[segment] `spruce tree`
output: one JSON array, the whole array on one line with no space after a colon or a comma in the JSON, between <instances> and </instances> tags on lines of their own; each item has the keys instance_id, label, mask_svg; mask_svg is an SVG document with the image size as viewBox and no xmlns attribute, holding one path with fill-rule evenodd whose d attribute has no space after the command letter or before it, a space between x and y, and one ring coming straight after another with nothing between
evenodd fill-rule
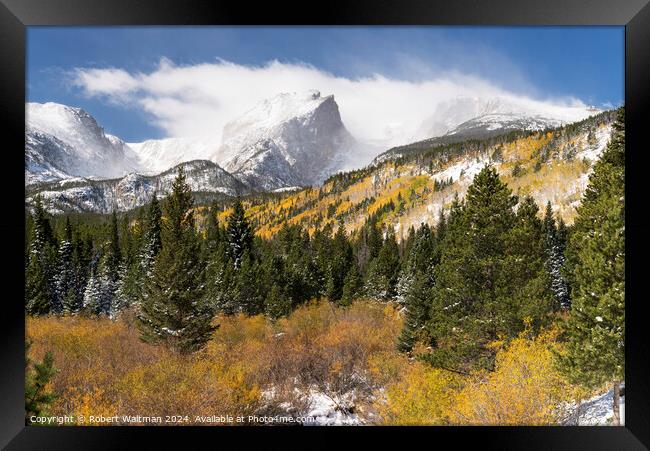
<instances>
[{"instance_id":1,"label":"spruce tree","mask_svg":"<svg viewBox=\"0 0 650 451\"><path fill-rule=\"evenodd\" d=\"M265 300L265 314L270 318L274 320L288 315L291 311L291 303L289 298L284 293L281 287L275 284L272 285Z\"/></svg>"},{"instance_id":2,"label":"spruce tree","mask_svg":"<svg viewBox=\"0 0 650 451\"><path fill-rule=\"evenodd\" d=\"M48 415L52 403L57 397L54 393L45 389L56 372L53 365L53 357L51 352L46 353L41 363L33 363L28 357L31 341L27 340L25 344L25 424L28 425L32 423L30 417L40 417Z\"/></svg>"},{"instance_id":3,"label":"spruce tree","mask_svg":"<svg viewBox=\"0 0 650 451\"><path fill-rule=\"evenodd\" d=\"M69 217L66 218L64 237L59 247L57 269L55 277L55 283L56 295L64 313L69 314L78 311L77 299L77 288L75 282L75 270L73 262L73 245L72 228L70 222Z\"/></svg>"},{"instance_id":4,"label":"spruce tree","mask_svg":"<svg viewBox=\"0 0 650 451\"><path fill-rule=\"evenodd\" d=\"M81 237L73 235L73 254L72 258L74 271L74 280L73 282L75 294L74 303L66 306L66 312L70 314L74 314L78 312L83 308L84 302L84 295L88 279L90 275L92 248L92 242L89 238L85 239Z\"/></svg>"},{"instance_id":5,"label":"spruce tree","mask_svg":"<svg viewBox=\"0 0 650 451\"><path fill-rule=\"evenodd\" d=\"M352 263L344 280L344 284L342 290L342 296L339 305L351 305L354 299L355 299L363 292L363 279L355 263Z\"/></svg>"},{"instance_id":6,"label":"spruce tree","mask_svg":"<svg viewBox=\"0 0 650 451\"><path fill-rule=\"evenodd\" d=\"M142 340L153 343L162 343L181 353L190 353L201 349L210 338L215 327L211 325L213 314L204 297L204 269L200 259L201 247L195 227L193 209L193 199L190 188L186 181L182 167L172 185L172 191L165 204L166 221L162 230L162 248L155 261L151 276L146 281L143 300L137 315Z\"/></svg>"},{"instance_id":7,"label":"spruce tree","mask_svg":"<svg viewBox=\"0 0 650 451\"><path fill-rule=\"evenodd\" d=\"M377 257L370 263L365 289L367 295L377 300L386 301L396 298L396 288L399 275L399 268L400 264L399 255L399 249L393 231L389 230Z\"/></svg>"},{"instance_id":8,"label":"spruce tree","mask_svg":"<svg viewBox=\"0 0 650 451\"><path fill-rule=\"evenodd\" d=\"M87 314L98 315L102 313L103 301L104 301L101 278L96 267L91 273L84 291L83 304L83 308Z\"/></svg>"},{"instance_id":9,"label":"spruce tree","mask_svg":"<svg viewBox=\"0 0 650 451\"><path fill-rule=\"evenodd\" d=\"M343 224L340 224L333 238L330 251L327 276L326 295L330 301L337 302L341 299L343 288L345 278L353 262L353 253L351 245L346 236Z\"/></svg>"},{"instance_id":10,"label":"spruce tree","mask_svg":"<svg viewBox=\"0 0 650 451\"><path fill-rule=\"evenodd\" d=\"M32 315L43 315L52 312L57 313L61 311L56 294L53 268L56 268L56 241L54 237L48 216L42 204L40 195L35 197L31 243L29 249L29 262L26 271L25 297L26 312Z\"/></svg>"},{"instance_id":11,"label":"spruce tree","mask_svg":"<svg viewBox=\"0 0 650 451\"><path fill-rule=\"evenodd\" d=\"M264 312L264 305L265 295L263 287L261 283L263 279L263 272L259 262L254 258L247 249L241 258L241 262L240 266L236 272L236 282L235 289L232 295L236 301L236 311L251 316L260 314Z\"/></svg>"},{"instance_id":12,"label":"spruce tree","mask_svg":"<svg viewBox=\"0 0 650 451\"><path fill-rule=\"evenodd\" d=\"M439 263L434 270L435 284L427 329L435 350L426 358L438 366L464 370L475 366L492 368L494 353L487 345L509 331L516 319L509 316L518 311L511 307L516 303L512 296L520 289L520 281L512 279L505 257L510 251L511 232L517 221L513 208L518 200L500 179L495 169L486 166L474 178L462 203L455 198L447 220Z\"/></svg>"},{"instance_id":13,"label":"spruce tree","mask_svg":"<svg viewBox=\"0 0 650 451\"><path fill-rule=\"evenodd\" d=\"M233 206L233 211L228 220L227 232L228 248L228 254L235 268L238 270L242 263L244 254L252 249L253 233L248 221L245 217L245 212L242 203L237 198Z\"/></svg>"},{"instance_id":14,"label":"spruce tree","mask_svg":"<svg viewBox=\"0 0 650 451\"><path fill-rule=\"evenodd\" d=\"M573 273L571 290L572 304L568 319L564 327L568 353L560 358L564 370L571 381L593 388L608 381L614 381L616 386L625 374L625 202L625 139L624 110L620 109L614 125L614 131L605 150L595 165L577 213L567 248L569 269Z\"/></svg>"},{"instance_id":15,"label":"spruce tree","mask_svg":"<svg viewBox=\"0 0 650 451\"><path fill-rule=\"evenodd\" d=\"M413 280L408 288L405 297L404 324L398 340L398 350L402 352L411 352L417 340L424 337L425 332L424 328L429 316L429 311L431 303L431 296L432 282L430 276L421 271L417 271L413 276Z\"/></svg>"},{"instance_id":16,"label":"spruce tree","mask_svg":"<svg viewBox=\"0 0 650 451\"><path fill-rule=\"evenodd\" d=\"M100 261L98 273L95 276L95 283L99 284L99 298L95 300L98 304L95 308L98 314L103 314L115 316L121 306L118 300L118 290L120 286L120 281L122 257L119 238L117 214L113 210L109 227L109 239L105 246L105 250Z\"/></svg>"},{"instance_id":17,"label":"spruce tree","mask_svg":"<svg viewBox=\"0 0 650 451\"><path fill-rule=\"evenodd\" d=\"M430 227L426 224L422 224L414 234L410 251L400 277L398 288L403 294L404 316L404 325L398 341L398 349L402 352L410 352L417 339L424 338L425 333L424 328L429 318L429 311L431 304L431 293L434 283L433 271L436 264L437 266L436 238Z\"/></svg>"},{"instance_id":18,"label":"spruce tree","mask_svg":"<svg viewBox=\"0 0 650 451\"><path fill-rule=\"evenodd\" d=\"M504 277L509 279L503 286L508 289L497 313L503 324L501 332L508 337L514 337L525 328L525 323L529 323L536 331L549 320L549 313L553 310L554 302L553 296L549 288L549 274L547 270L544 226L538 215L539 209L534 200L531 196L525 196L519 203L516 213L515 224L506 237L507 242L503 262Z\"/></svg>"},{"instance_id":19,"label":"spruce tree","mask_svg":"<svg viewBox=\"0 0 650 451\"><path fill-rule=\"evenodd\" d=\"M547 269L549 276L550 289L553 294L555 301L554 309L566 309L570 307L569 288L568 283L564 274L565 270L565 263L566 229L563 221L560 220L560 227L557 226L552 212L550 200L547 204L544 220L546 263Z\"/></svg>"}]
</instances>

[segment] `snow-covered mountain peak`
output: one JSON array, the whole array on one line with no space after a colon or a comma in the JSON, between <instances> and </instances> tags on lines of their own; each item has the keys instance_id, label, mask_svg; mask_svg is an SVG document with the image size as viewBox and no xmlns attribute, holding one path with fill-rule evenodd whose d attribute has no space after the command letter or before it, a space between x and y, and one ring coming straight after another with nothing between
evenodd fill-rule
<instances>
[{"instance_id":1,"label":"snow-covered mountain peak","mask_svg":"<svg viewBox=\"0 0 650 451\"><path fill-rule=\"evenodd\" d=\"M256 140L267 131L287 121L307 115L325 103L335 104L333 95L322 97L319 91L314 90L303 92L281 93L274 97L260 101L251 109L238 118L225 124L223 131L223 142L247 134L250 140Z\"/></svg>"},{"instance_id":2,"label":"snow-covered mountain peak","mask_svg":"<svg viewBox=\"0 0 650 451\"><path fill-rule=\"evenodd\" d=\"M512 121L522 121L530 126L553 127L582 120L601 111L592 107L588 107L580 103L570 104L543 102L515 96L495 96L489 97L465 96L459 96L452 99L440 102L436 107L434 111L421 125L416 135L417 139L423 139L441 136L448 134L465 122L472 120L478 120L488 126L491 131L499 128L499 121L506 123L515 123ZM491 125L487 123L491 120L495 122Z\"/></svg>"},{"instance_id":3,"label":"snow-covered mountain peak","mask_svg":"<svg viewBox=\"0 0 650 451\"><path fill-rule=\"evenodd\" d=\"M73 176L88 177L117 177L138 169L137 159L134 153L121 139L106 133L93 116L82 109L49 102L47 103L26 103L26 179L28 183L51 180Z\"/></svg>"},{"instance_id":4,"label":"snow-covered mountain peak","mask_svg":"<svg viewBox=\"0 0 650 451\"><path fill-rule=\"evenodd\" d=\"M213 159L234 174L238 174L251 185L273 190L285 186L317 184L341 167L347 158L349 151L355 142L342 123L338 107L333 95L323 96L316 89L304 92L282 93L272 98L260 101L254 108L224 126L222 145Z\"/></svg>"}]
</instances>

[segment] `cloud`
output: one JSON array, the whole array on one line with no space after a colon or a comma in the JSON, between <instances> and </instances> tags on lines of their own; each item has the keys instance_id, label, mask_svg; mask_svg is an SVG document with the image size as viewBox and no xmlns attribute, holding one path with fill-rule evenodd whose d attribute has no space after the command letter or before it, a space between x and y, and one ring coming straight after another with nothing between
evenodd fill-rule
<instances>
[{"instance_id":1,"label":"cloud","mask_svg":"<svg viewBox=\"0 0 650 451\"><path fill-rule=\"evenodd\" d=\"M354 136L362 140L384 140L390 138L397 142L413 138L421 129L421 125L445 104L459 97L502 98L525 109L570 115L570 110L585 107L582 102L573 98L538 100L508 91L480 77L457 72L427 71L425 65L416 61L409 61L410 67L419 67L419 72L424 75L415 80L393 78L377 73L366 77L350 78L335 75L305 63L273 61L260 65L243 65L219 59L213 62L189 65L176 65L168 59L162 59L157 67L149 72L128 72L119 68L76 68L72 74L72 83L86 96L103 98L114 104L139 108L146 112L153 125L159 127L169 137L210 137L219 141L224 124L249 110L260 100L272 97L282 92L299 92L317 88L323 95L334 94L344 123Z\"/></svg>"}]
</instances>

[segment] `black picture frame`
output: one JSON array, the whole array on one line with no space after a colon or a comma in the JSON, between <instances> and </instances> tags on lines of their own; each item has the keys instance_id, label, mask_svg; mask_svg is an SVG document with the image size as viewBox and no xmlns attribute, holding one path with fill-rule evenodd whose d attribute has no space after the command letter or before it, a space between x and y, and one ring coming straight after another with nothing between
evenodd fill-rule
<instances>
[{"instance_id":1,"label":"black picture frame","mask_svg":"<svg viewBox=\"0 0 650 451\"><path fill-rule=\"evenodd\" d=\"M646 128L650 98L650 6L647 0L561 0L527 1L505 0L479 1L475 0L439 1L340 0L283 7L274 1L252 6L248 2L147 0L0 0L0 123L6 126L2 138L4 167L2 171L3 203L0 237L3 260L0 320L0 446L13 450L64 449L104 449L127 448L146 433L149 448L186 446L199 435L210 447L225 446L231 440L243 440L251 436L249 428L53 427L24 426L24 307L20 299L24 294L24 269L15 263L25 258L20 236L24 234L24 199L14 191L23 181L24 156L19 150L24 144L26 27L44 25L413 25L625 25L626 187L626 237L627 243L626 288L626 427L455 427L407 428L426 441L416 445L415 438L403 443L416 446L451 443L461 447L471 441L483 449L570 450L633 450L650 448L650 415L648 408L650 385L650 336L645 313L644 259L648 254L648 196L643 187L650 146L644 145L650 136ZM406 428L355 428L353 434L363 435L365 440L405 434ZM295 434L296 428L254 428L269 436L266 446L286 433ZM292 440L285 443L316 444L333 429L317 428L308 431L309 442ZM340 442L326 440L321 443L340 447Z\"/></svg>"}]
</instances>

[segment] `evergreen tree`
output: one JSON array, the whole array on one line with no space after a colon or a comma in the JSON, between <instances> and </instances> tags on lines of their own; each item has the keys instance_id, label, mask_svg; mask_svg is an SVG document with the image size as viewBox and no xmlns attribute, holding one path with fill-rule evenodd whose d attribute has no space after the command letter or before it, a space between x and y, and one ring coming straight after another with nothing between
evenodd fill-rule
<instances>
[{"instance_id":1,"label":"evergreen tree","mask_svg":"<svg viewBox=\"0 0 650 451\"><path fill-rule=\"evenodd\" d=\"M350 268L344 280L344 284L342 290L342 296L340 301L340 305L351 305L354 299L355 299L363 292L363 279L357 268L357 264L353 263Z\"/></svg>"},{"instance_id":2,"label":"evergreen tree","mask_svg":"<svg viewBox=\"0 0 650 451\"><path fill-rule=\"evenodd\" d=\"M101 280L101 276L97 274L97 268L91 272L91 273L84 291L83 306L84 310L89 314L96 315L102 314L102 310L104 299Z\"/></svg>"},{"instance_id":3,"label":"evergreen tree","mask_svg":"<svg viewBox=\"0 0 650 451\"><path fill-rule=\"evenodd\" d=\"M432 280L433 268L437 262L437 254L436 237L428 224L422 223L416 232L414 229L410 236L404 263L400 273L396 288L397 300L403 306L406 302L407 294L418 272L430 274Z\"/></svg>"},{"instance_id":4,"label":"evergreen tree","mask_svg":"<svg viewBox=\"0 0 650 451\"><path fill-rule=\"evenodd\" d=\"M291 303L288 297L284 295L282 288L275 284L272 284L265 301L265 312L268 317L272 319L277 319L288 315L291 311Z\"/></svg>"},{"instance_id":5,"label":"evergreen tree","mask_svg":"<svg viewBox=\"0 0 650 451\"><path fill-rule=\"evenodd\" d=\"M565 309L570 307L569 289L567 281L564 274L565 266L566 229L563 221L559 222L562 226L558 227L553 216L550 200L547 204L544 220L546 263L547 269L549 276L550 289L554 296L556 309L560 308Z\"/></svg>"},{"instance_id":6,"label":"evergreen tree","mask_svg":"<svg viewBox=\"0 0 650 451\"><path fill-rule=\"evenodd\" d=\"M253 236L253 232L245 216L245 212L241 202L238 198L233 205L233 212L230 216L228 222L227 230L228 250L228 254L232 261L235 268L237 269L241 266L244 254L252 249Z\"/></svg>"},{"instance_id":7,"label":"evergreen tree","mask_svg":"<svg viewBox=\"0 0 650 451\"><path fill-rule=\"evenodd\" d=\"M402 293L404 308L404 325L398 341L398 349L403 352L410 352L417 340L425 335L424 327L429 319L429 310L431 303L431 293L434 283L433 273L435 265L437 265L436 238L430 227L426 224L422 224L414 236L412 245L398 285L398 290Z\"/></svg>"},{"instance_id":8,"label":"evergreen tree","mask_svg":"<svg viewBox=\"0 0 650 451\"><path fill-rule=\"evenodd\" d=\"M73 314L78 312L83 308L84 302L84 296L87 283L90 275L92 248L92 241L89 239L84 239L78 236L73 236L73 253L72 257L74 272L73 281L75 296L72 304L64 305L66 313Z\"/></svg>"},{"instance_id":9,"label":"evergreen tree","mask_svg":"<svg viewBox=\"0 0 650 451\"><path fill-rule=\"evenodd\" d=\"M569 316L564 328L568 352L560 359L563 368L571 381L591 387L597 386L608 381L615 381L616 387L625 374L625 242L624 238L625 226L624 204L625 186L625 139L624 110L620 109L610 141L600 158L595 164L570 235L568 246L568 264L572 274L572 304Z\"/></svg>"},{"instance_id":10,"label":"evergreen tree","mask_svg":"<svg viewBox=\"0 0 650 451\"><path fill-rule=\"evenodd\" d=\"M439 264L434 271L435 284L427 329L434 347L434 352L426 358L438 366L453 368L468 368L479 366L490 368L493 364L494 353L487 345L509 331L516 319L506 316L513 313L513 296L520 288L520 281L511 278L509 265L504 264L506 255L510 250L511 232L517 221L513 208L517 202L510 189L500 180L497 171L487 165L474 179L467 192L464 203L454 200L446 225Z\"/></svg>"},{"instance_id":11,"label":"evergreen tree","mask_svg":"<svg viewBox=\"0 0 650 451\"><path fill-rule=\"evenodd\" d=\"M405 306L404 325L398 340L398 350L402 352L411 352L416 341L420 338L424 338L425 332L424 328L429 316L429 311L431 303L431 296L432 282L430 277L425 273L421 271L417 271L413 277L413 281L406 292L405 301Z\"/></svg>"},{"instance_id":12,"label":"evergreen tree","mask_svg":"<svg viewBox=\"0 0 650 451\"><path fill-rule=\"evenodd\" d=\"M263 272L259 262L251 256L250 252L246 250L241 259L241 265L236 272L236 288L233 294L238 311L250 316L257 315L264 312L265 304L264 306L265 294L261 282L263 279Z\"/></svg>"},{"instance_id":13,"label":"evergreen tree","mask_svg":"<svg viewBox=\"0 0 650 451\"><path fill-rule=\"evenodd\" d=\"M172 191L166 202L165 208L167 220L162 228L162 248L155 261L151 276L146 281L143 300L137 315L143 341L155 343L163 343L180 353L189 353L201 349L210 338L215 328L211 324L213 315L204 298L204 270L200 257L200 242L196 232L193 211L193 198L182 167L172 185Z\"/></svg>"},{"instance_id":14,"label":"evergreen tree","mask_svg":"<svg viewBox=\"0 0 650 451\"><path fill-rule=\"evenodd\" d=\"M553 309L554 302L552 294L549 288L549 275L546 264L545 236L543 223L538 217L539 209L534 200L531 196L525 196L519 203L513 228L506 236L507 244L503 261L504 276L509 279L505 285L508 291L500 303L501 308L497 311L502 320L501 332L508 337L513 337L523 330L528 321L535 331L549 320L549 314Z\"/></svg>"},{"instance_id":15,"label":"evergreen tree","mask_svg":"<svg viewBox=\"0 0 650 451\"><path fill-rule=\"evenodd\" d=\"M28 355L31 343L28 339L25 344L26 351L25 362L25 419L26 425L32 424L30 418L34 416L38 417L47 416L52 403L57 397L54 393L47 391L46 387L56 372L53 365L53 357L51 352L46 353L42 362L33 364Z\"/></svg>"},{"instance_id":16,"label":"evergreen tree","mask_svg":"<svg viewBox=\"0 0 650 451\"><path fill-rule=\"evenodd\" d=\"M225 241L225 232L219 223L217 215L218 215L218 207L215 202L209 209L205 233L205 238L203 242L203 248L204 258L207 262L212 256L212 255L219 247L221 243Z\"/></svg>"},{"instance_id":17,"label":"evergreen tree","mask_svg":"<svg viewBox=\"0 0 650 451\"><path fill-rule=\"evenodd\" d=\"M95 279L94 283L99 285L99 290L98 298L94 299L94 310L99 314L105 314L111 316L115 316L122 306L118 299L118 290L120 286L120 277L122 260L122 256L120 247L117 216L115 211L113 211L109 227L109 240L105 245L105 251L100 262L98 271L95 275ZM96 287L91 287L92 292Z\"/></svg>"},{"instance_id":18,"label":"evergreen tree","mask_svg":"<svg viewBox=\"0 0 650 451\"><path fill-rule=\"evenodd\" d=\"M367 295L373 298L384 301L394 299L396 295L396 287L399 274L399 268L400 264L399 255L399 250L393 231L389 230L377 257L370 263L365 289Z\"/></svg>"},{"instance_id":19,"label":"evergreen tree","mask_svg":"<svg viewBox=\"0 0 650 451\"><path fill-rule=\"evenodd\" d=\"M144 234L142 248L140 255L141 278L140 289L141 290L145 279L151 276L155 259L162 247L161 229L162 227L162 213L159 202L155 193L154 194L148 210L146 224L146 230Z\"/></svg>"},{"instance_id":20,"label":"evergreen tree","mask_svg":"<svg viewBox=\"0 0 650 451\"><path fill-rule=\"evenodd\" d=\"M62 307L63 312L68 314L76 312L78 310L75 277L76 273L73 263L73 257L72 228L70 222L69 217L66 218L64 238L59 247L57 271L54 278L56 294L58 302Z\"/></svg>"},{"instance_id":21,"label":"evergreen tree","mask_svg":"<svg viewBox=\"0 0 650 451\"><path fill-rule=\"evenodd\" d=\"M56 265L56 244L48 216L42 204L41 196L36 196L34 207L32 235L29 251L29 262L26 270L25 299L27 313L34 315L43 315L52 312L57 313L61 311L56 294L53 269Z\"/></svg>"},{"instance_id":22,"label":"evergreen tree","mask_svg":"<svg viewBox=\"0 0 650 451\"><path fill-rule=\"evenodd\" d=\"M340 224L332 240L331 251L329 255L329 261L327 277L326 295L331 302L336 302L341 299L345 276L346 276L353 262L353 253L351 245L346 236L344 228L342 224Z\"/></svg>"},{"instance_id":23,"label":"evergreen tree","mask_svg":"<svg viewBox=\"0 0 650 451\"><path fill-rule=\"evenodd\" d=\"M51 300L49 292L49 286L46 273L42 262L36 254L32 253L26 273L25 298L26 296L26 312L31 315L44 315L49 313L51 309Z\"/></svg>"}]
</instances>

